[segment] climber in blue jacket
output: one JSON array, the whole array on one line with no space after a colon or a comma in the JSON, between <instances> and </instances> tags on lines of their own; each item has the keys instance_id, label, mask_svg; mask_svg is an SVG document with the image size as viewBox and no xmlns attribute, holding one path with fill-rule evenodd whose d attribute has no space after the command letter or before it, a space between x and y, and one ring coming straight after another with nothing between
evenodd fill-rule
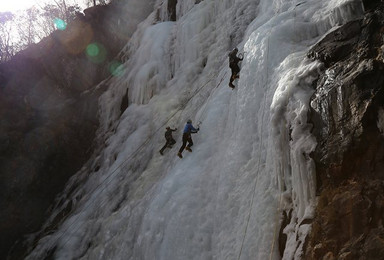
<instances>
[{"instance_id":1,"label":"climber in blue jacket","mask_svg":"<svg viewBox=\"0 0 384 260\"><path fill-rule=\"evenodd\" d=\"M187 123L184 128L182 140L183 143L177 155L181 158L183 158L182 153L184 149L184 147L187 151L192 152L192 149L189 147L193 146L193 142L191 136L192 133L197 133L199 130L199 128L194 128L192 124L192 120L188 119ZM188 146L187 144L188 142Z\"/></svg>"}]
</instances>

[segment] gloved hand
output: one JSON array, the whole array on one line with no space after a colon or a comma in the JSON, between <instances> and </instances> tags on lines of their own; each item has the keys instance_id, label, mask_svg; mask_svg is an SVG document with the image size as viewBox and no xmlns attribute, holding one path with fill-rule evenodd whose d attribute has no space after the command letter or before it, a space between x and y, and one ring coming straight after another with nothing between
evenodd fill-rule
<instances>
[{"instance_id":1,"label":"gloved hand","mask_svg":"<svg viewBox=\"0 0 384 260\"><path fill-rule=\"evenodd\" d=\"M199 131L199 128L197 128L197 131Z\"/></svg>"}]
</instances>

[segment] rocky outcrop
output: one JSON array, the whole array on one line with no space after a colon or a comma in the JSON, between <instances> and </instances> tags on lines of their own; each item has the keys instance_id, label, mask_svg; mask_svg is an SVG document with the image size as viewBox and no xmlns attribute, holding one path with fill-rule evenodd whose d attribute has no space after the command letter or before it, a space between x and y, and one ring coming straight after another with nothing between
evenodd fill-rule
<instances>
[{"instance_id":1,"label":"rocky outcrop","mask_svg":"<svg viewBox=\"0 0 384 260\"><path fill-rule=\"evenodd\" d=\"M98 98L106 86L99 84L102 80L112 75L108 65L127 41L130 31L126 28L123 13L126 9L118 3L112 5L98 6L85 10L85 15L80 15L63 31L57 31L40 42L16 55L11 61L0 65L0 208L0 259L21 259L24 251L22 241L23 235L38 231L46 217L47 212L55 197L63 188L69 177L78 171L91 154L95 144L95 133L98 126ZM92 52L86 51L90 48L97 48Z\"/></svg>"},{"instance_id":2,"label":"rocky outcrop","mask_svg":"<svg viewBox=\"0 0 384 260\"><path fill-rule=\"evenodd\" d=\"M311 101L312 112L311 116L318 145L313 157L316 163L318 184L318 203L310 237L308 238L305 259L383 259L384 251L384 138L381 125L382 110L384 106L384 5L379 1L368 1L364 3L366 14L361 20L350 22L329 34L310 51L309 56L324 62L324 70L316 83L316 91Z\"/></svg>"}]
</instances>

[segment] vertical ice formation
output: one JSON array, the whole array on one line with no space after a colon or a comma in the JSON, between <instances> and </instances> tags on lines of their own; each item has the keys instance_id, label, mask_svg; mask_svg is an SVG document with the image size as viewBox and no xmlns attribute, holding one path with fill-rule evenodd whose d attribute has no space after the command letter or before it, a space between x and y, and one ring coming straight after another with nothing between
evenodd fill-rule
<instances>
[{"instance_id":1,"label":"vertical ice formation","mask_svg":"<svg viewBox=\"0 0 384 260\"><path fill-rule=\"evenodd\" d=\"M100 140L104 141L98 153L71 181L62 197L63 205L72 204L72 212L56 231L42 238L27 259L39 259L50 253L57 259L233 259L301 259L304 240L309 231L315 203L315 170L310 154L316 146L307 117L313 82L321 65L306 59L306 53L310 47L332 28L357 17L362 12L361 1L332 0L324 1L230 0L176 1L176 21L168 21L167 7L168 1L156 1L154 12L141 24L124 50L126 60L122 74L103 84L109 84L109 88L100 100ZM188 117L195 122L201 121L200 132L192 137L195 143L192 153L185 152L182 161L176 155L181 137L180 131L173 136L179 142L162 156L157 152L163 144L163 132L166 125L182 129ZM236 45L244 55L240 78L234 91L227 87L230 73L226 54ZM285 249L277 244L283 212L290 218L280 235L286 237ZM130 105L121 116L119 110L121 98L128 91ZM82 185L74 186L81 181Z\"/></svg>"}]
</instances>

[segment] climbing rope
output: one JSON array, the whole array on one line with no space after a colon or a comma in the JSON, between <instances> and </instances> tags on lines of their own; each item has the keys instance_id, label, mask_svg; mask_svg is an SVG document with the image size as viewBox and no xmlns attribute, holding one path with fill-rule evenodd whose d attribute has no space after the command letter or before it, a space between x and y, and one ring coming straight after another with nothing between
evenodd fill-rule
<instances>
[{"instance_id":1,"label":"climbing rope","mask_svg":"<svg viewBox=\"0 0 384 260\"><path fill-rule=\"evenodd\" d=\"M152 138L157 134L157 132L164 128L168 123L180 110L172 113L164 123L156 129L154 133L149 136L137 149L122 162L103 180L93 189L88 193L97 193L93 196L98 196L101 192L105 190L113 179L112 177L118 172L118 170L125 166L129 160L133 159L145 145L147 145ZM212 76L207 82L196 90L183 104L181 110L184 110L188 103L206 86L213 80ZM69 231L69 227L70 227L77 222L78 218L74 217L72 223L68 224L66 229L56 238L56 242L57 241L62 238L67 231ZM46 258L54 246L52 242L52 246L48 247L45 252ZM214 89L218 87L221 83L225 77L226 73L225 73L219 82ZM62 246L68 243L70 238L69 237L63 241ZM54 229L58 227L60 223L54 225L52 229ZM82 210L88 210L90 203ZM100 207L105 204L105 200L100 203ZM69 212L65 217L65 218L69 216L71 212ZM101 187L102 183L105 186Z\"/></svg>"},{"instance_id":2,"label":"climbing rope","mask_svg":"<svg viewBox=\"0 0 384 260\"><path fill-rule=\"evenodd\" d=\"M254 182L252 198L251 197L250 207L243 236L241 245L238 257L237 259L240 260L243 250L243 248L245 240L249 225L251 214L253 208L255 195L256 193L256 188L260 174L260 170L261 156L259 156L258 166L256 171L257 175ZM270 257L269 259L271 260L273 255L274 246L276 238L277 223L278 219L276 220L274 227L275 225L275 230L270 253ZM269 50L270 44L269 42L272 28L270 28L268 33L267 42L266 59L266 63L268 66L269 56ZM262 121L263 122L264 120L266 104L267 95L265 93L263 100ZM269 79L268 81L269 75L269 69L267 65L266 67L266 80L264 86L265 87L267 86ZM261 151L261 149L263 141L263 136L261 132L260 134L259 151ZM282 201L282 197L280 193L280 197L279 208L280 208ZM278 10L275 14L274 17L280 11Z\"/></svg>"},{"instance_id":3,"label":"climbing rope","mask_svg":"<svg viewBox=\"0 0 384 260\"><path fill-rule=\"evenodd\" d=\"M241 245L238 257L237 259L240 260L243 250L243 248L245 240L249 225L251 213L253 208L255 195L256 193L256 188L257 184L260 173L261 155L258 158L258 164L256 172L257 174L253 187L253 192L249 208L249 211L243 236ZM267 40L266 62L268 66L269 55L269 40L271 32L270 28L269 33ZM266 106L266 97L267 95L265 93L263 101L262 118L262 122L264 121L264 117L265 113L264 113ZM266 78L265 82L264 87L266 87L268 83L269 70L267 66L266 67ZM261 149L263 141L263 136L261 130L260 132L260 136L259 149L257 150L261 151Z\"/></svg>"},{"instance_id":4,"label":"climbing rope","mask_svg":"<svg viewBox=\"0 0 384 260\"><path fill-rule=\"evenodd\" d=\"M227 70L221 78L219 82L212 91L211 91L209 96L205 102L205 104L200 116L198 117L203 118L204 118L204 117L206 113L207 108L207 104L208 104L212 96L212 92L221 84L225 77L228 71ZM197 121L201 123L199 125L203 122L199 121Z\"/></svg>"}]
</instances>

